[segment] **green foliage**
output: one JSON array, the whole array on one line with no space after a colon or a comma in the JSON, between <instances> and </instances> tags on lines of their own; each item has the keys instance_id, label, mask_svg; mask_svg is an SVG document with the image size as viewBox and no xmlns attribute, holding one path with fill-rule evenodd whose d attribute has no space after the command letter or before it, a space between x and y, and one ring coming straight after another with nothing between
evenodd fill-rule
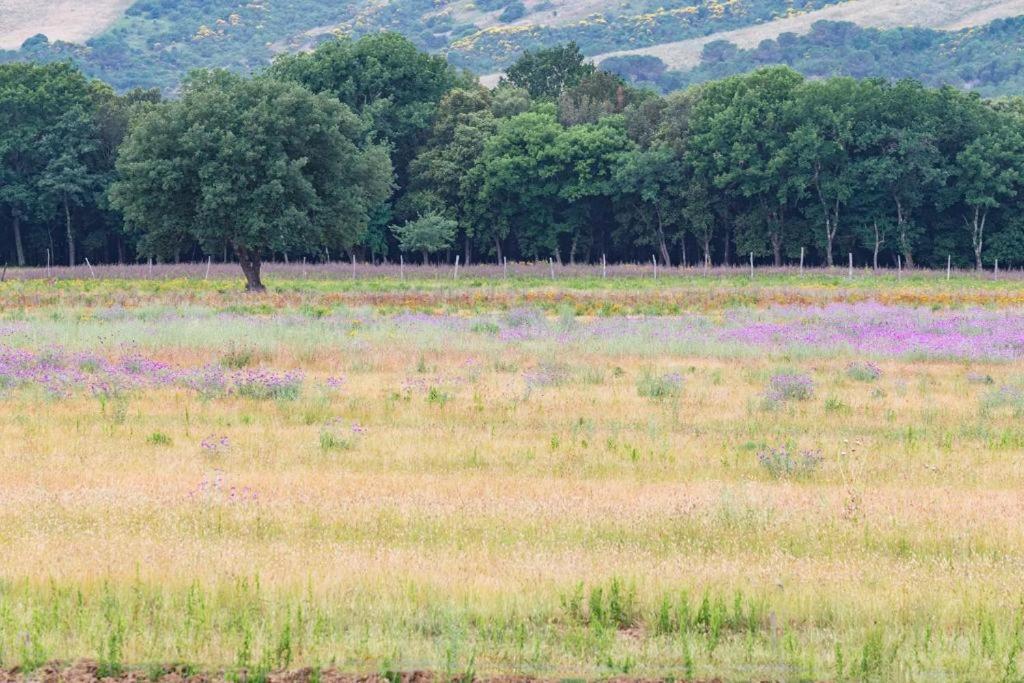
<instances>
[{"instance_id":1,"label":"green foliage","mask_svg":"<svg viewBox=\"0 0 1024 683\"><path fill-rule=\"evenodd\" d=\"M110 213L102 193L113 177L115 151L122 139L130 109L139 101L153 98L153 94L133 93L117 98L108 86L87 79L69 64L32 65L15 63L0 65L0 220L11 227L12 242L0 246L5 261L19 264L46 262L47 250L52 263L60 256L69 264L81 262L77 257L83 245L94 260L105 251L110 261L110 244L122 245L119 223ZM54 244L54 233L65 238Z\"/></svg>"},{"instance_id":2,"label":"green foliage","mask_svg":"<svg viewBox=\"0 0 1024 683\"><path fill-rule=\"evenodd\" d=\"M595 67L587 62L579 48L574 42L566 45L542 49L524 54L507 70L505 78L512 86L524 89L535 99L555 100L565 89L578 85L582 79L595 73Z\"/></svg>"},{"instance_id":3,"label":"green foliage","mask_svg":"<svg viewBox=\"0 0 1024 683\"><path fill-rule=\"evenodd\" d=\"M657 400L661 399L678 397L682 389L682 377L677 373L658 375L645 372L638 382L637 389L640 396Z\"/></svg>"},{"instance_id":4,"label":"green foliage","mask_svg":"<svg viewBox=\"0 0 1024 683\"><path fill-rule=\"evenodd\" d=\"M344 38L327 41L312 52L282 57L275 61L268 73L273 77L299 83L313 92L331 94L357 114L369 120L372 136L391 144L394 167L403 175L425 133L432 125L438 102L446 92L460 82L455 70L442 58L422 52L412 42L398 34L390 32L367 36L355 41Z\"/></svg>"},{"instance_id":5,"label":"green foliage","mask_svg":"<svg viewBox=\"0 0 1024 683\"><path fill-rule=\"evenodd\" d=\"M399 226L393 226L392 230L397 238L402 250L408 252L419 252L423 254L425 264L428 260L429 254L438 252L450 247L455 236L458 223L435 213L431 213L422 217Z\"/></svg>"}]
</instances>

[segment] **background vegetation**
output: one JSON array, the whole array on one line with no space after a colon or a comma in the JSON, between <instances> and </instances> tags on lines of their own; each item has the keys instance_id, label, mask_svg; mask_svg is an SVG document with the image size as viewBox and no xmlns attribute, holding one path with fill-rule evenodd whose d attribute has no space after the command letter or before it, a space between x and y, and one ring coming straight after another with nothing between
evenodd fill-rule
<instances>
[{"instance_id":1,"label":"background vegetation","mask_svg":"<svg viewBox=\"0 0 1024 683\"><path fill-rule=\"evenodd\" d=\"M283 57L254 78L200 70L187 79L180 97L165 100L154 90L120 94L67 64L0 64L0 258L17 265L146 260L239 260L255 290L262 260L455 261L647 262L669 265L747 263L848 265L946 267L1014 267L1024 262L1024 105L1017 99L991 101L951 88L931 89L918 82L843 78L808 80L786 67L774 67L697 86L663 97L590 65L575 44L524 53L494 91L393 32L358 39L335 39L308 53Z\"/></svg>"}]
</instances>

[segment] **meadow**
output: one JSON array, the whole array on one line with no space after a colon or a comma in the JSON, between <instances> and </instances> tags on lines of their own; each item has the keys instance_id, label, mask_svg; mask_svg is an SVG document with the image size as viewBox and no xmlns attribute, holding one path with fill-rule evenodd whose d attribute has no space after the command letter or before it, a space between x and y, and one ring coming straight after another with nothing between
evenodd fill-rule
<instances>
[{"instance_id":1,"label":"meadow","mask_svg":"<svg viewBox=\"0 0 1024 683\"><path fill-rule=\"evenodd\" d=\"M268 267L266 296L242 295L234 269L204 266L9 272L0 288L0 670L29 675L86 658L97 676L205 673L233 680L263 680L283 670L313 681L337 675L428 671L444 677L645 678L752 680L1019 680L1024 673L1024 288L1018 274L905 274L691 271L652 272L640 267L571 270L477 268L455 275L446 269L293 266Z\"/></svg>"}]
</instances>

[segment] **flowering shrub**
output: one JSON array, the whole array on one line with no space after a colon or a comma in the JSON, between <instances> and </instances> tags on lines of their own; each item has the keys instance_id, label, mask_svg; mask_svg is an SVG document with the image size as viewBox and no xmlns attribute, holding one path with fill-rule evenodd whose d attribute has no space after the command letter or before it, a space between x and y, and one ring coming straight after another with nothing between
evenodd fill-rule
<instances>
[{"instance_id":1,"label":"flowering shrub","mask_svg":"<svg viewBox=\"0 0 1024 683\"><path fill-rule=\"evenodd\" d=\"M237 395L258 400L292 400L297 399L301 391L303 380L302 374L298 372L277 373L267 370L255 370L239 371L233 375L232 380L233 390Z\"/></svg>"},{"instance_id":2,"label":"flowering shrub","mask_svg":"<svg viewBox=\"0 0 1024 683\"><path fill-rule=\"evenodd\" d=\"M367 430L356 422L349 426L342 419L335 419L328 422L320 429L320 448L325 451L338 450L350 450L354 448L359 437Z\"/></svg>"},{"instance_id":3,"label":"flowering shrub","mask_svg":"<svg viewBox=\"0 0 1024 683\"><path fill-rule=\"evenodd\" d=\"M211 435L201 441L201 447L206 454L213 455L221 455L230 451L231 445L228 436L219 436Z\"/></svg>"},{"instance_id":4,"label":"flowering shrub","mask_svg":"<svg viewBox=\"0 0 1024 683\"><path fill-rule=\"evenodd\" d=\"M801 373L781 373L771 377L768 388L767 397L770 401L776 402L809 400L814 395L814 381L808 376Z\"/></svg>"}]
</instances>

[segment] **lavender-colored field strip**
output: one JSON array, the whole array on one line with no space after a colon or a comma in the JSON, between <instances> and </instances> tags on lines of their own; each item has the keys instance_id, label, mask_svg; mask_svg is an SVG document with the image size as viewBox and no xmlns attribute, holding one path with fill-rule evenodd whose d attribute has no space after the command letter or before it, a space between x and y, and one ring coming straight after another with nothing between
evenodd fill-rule
<instances>
[{"instance_id":1,"label":"lavender-colored field strip","mask_svg":"<svg viewBox=\"0 0 1024 683\"><path fill-rule=\"evenodd\" d=\"M835 304L820 308L780 307L761 310L735 309L715 317L701 315L581 319L547 317L532 308L476 317L428 314L379 315L356 311L339 313L315 320L288 313L257 319L251 316L207 311L165 312L156 319L148 316L144 328L159 331L163 325L215 324L221 328L257 343L302 327L314 330L317 343L338 350L338 356L379 345L422 344L442 349L511 351L520 345L644 354L689 355L722 355L755 353L823 355L884 359L1001 362L1024 359L1024 309L978 309L942 310L865 304ZM46 337L46 320L10 322L0 325L0 391L36 386L55 398L85 393L103 397L137 389L180 388L211 398L232 395L257 399L294 398L305 383L301 373L256 369L231 371L215 364L198 367L177 367L149 358L136 347L117 341L119 336L137 334L136 326L119 331L118 325L140 322L122 313L92 321L108 338L91 351L39 348L34 340ZM159 347L159 339L134 339L143 348ZM328 379L321 388L336 391L342 380ZM257 327L271 337L255 338L249 334Z\"/></svg>"},{"instance_id":2,"label":"lavender-colored field strip","mask_svg":"<svg viewBox=\"0 0 1024 683\"><path fill-rule=\"evenodd\" d=\"M643 350L670 353L687 348L745 350L776 353L799 352L834 354L839 353L879 358L993 361L1010 361L1024 358L1024 310L975 308L951 310L890 306L870 302L812 307L776 307L762 310L734 309L714 317L694 314L684 316L599 318L588 321L575 321L570 325L548 319L532 311L513 311L492 322L495 337L504 342L552 340L561 343L606 346L618 342ZM435 325L466 332L480 329L481 321L423 314L408 314L390 318L391 323L411 330Z\"/></svg>"},{"instance_id":3,"label":"lavender-colored field strip","mask_svg":"<svg viewBox=\"0 0 1024 683\"><path fill-rule=\"evenodd\" d=\"M53 398L69 397L77 393L86 393L102 398L114 397L128 391L151 388L181 387L192 390L202 396L212 398L233 394L255 398L274 398L297 393L303 381L301 373L289 372L281 373L268 370L250 370L228 371L215 365L192 369L179 368L135 354L126 355L112 360L90 353L69 353L53 348L38 352L0 345L0 390L31 387L40 389Z\"/></svg>"}]
</instances>

